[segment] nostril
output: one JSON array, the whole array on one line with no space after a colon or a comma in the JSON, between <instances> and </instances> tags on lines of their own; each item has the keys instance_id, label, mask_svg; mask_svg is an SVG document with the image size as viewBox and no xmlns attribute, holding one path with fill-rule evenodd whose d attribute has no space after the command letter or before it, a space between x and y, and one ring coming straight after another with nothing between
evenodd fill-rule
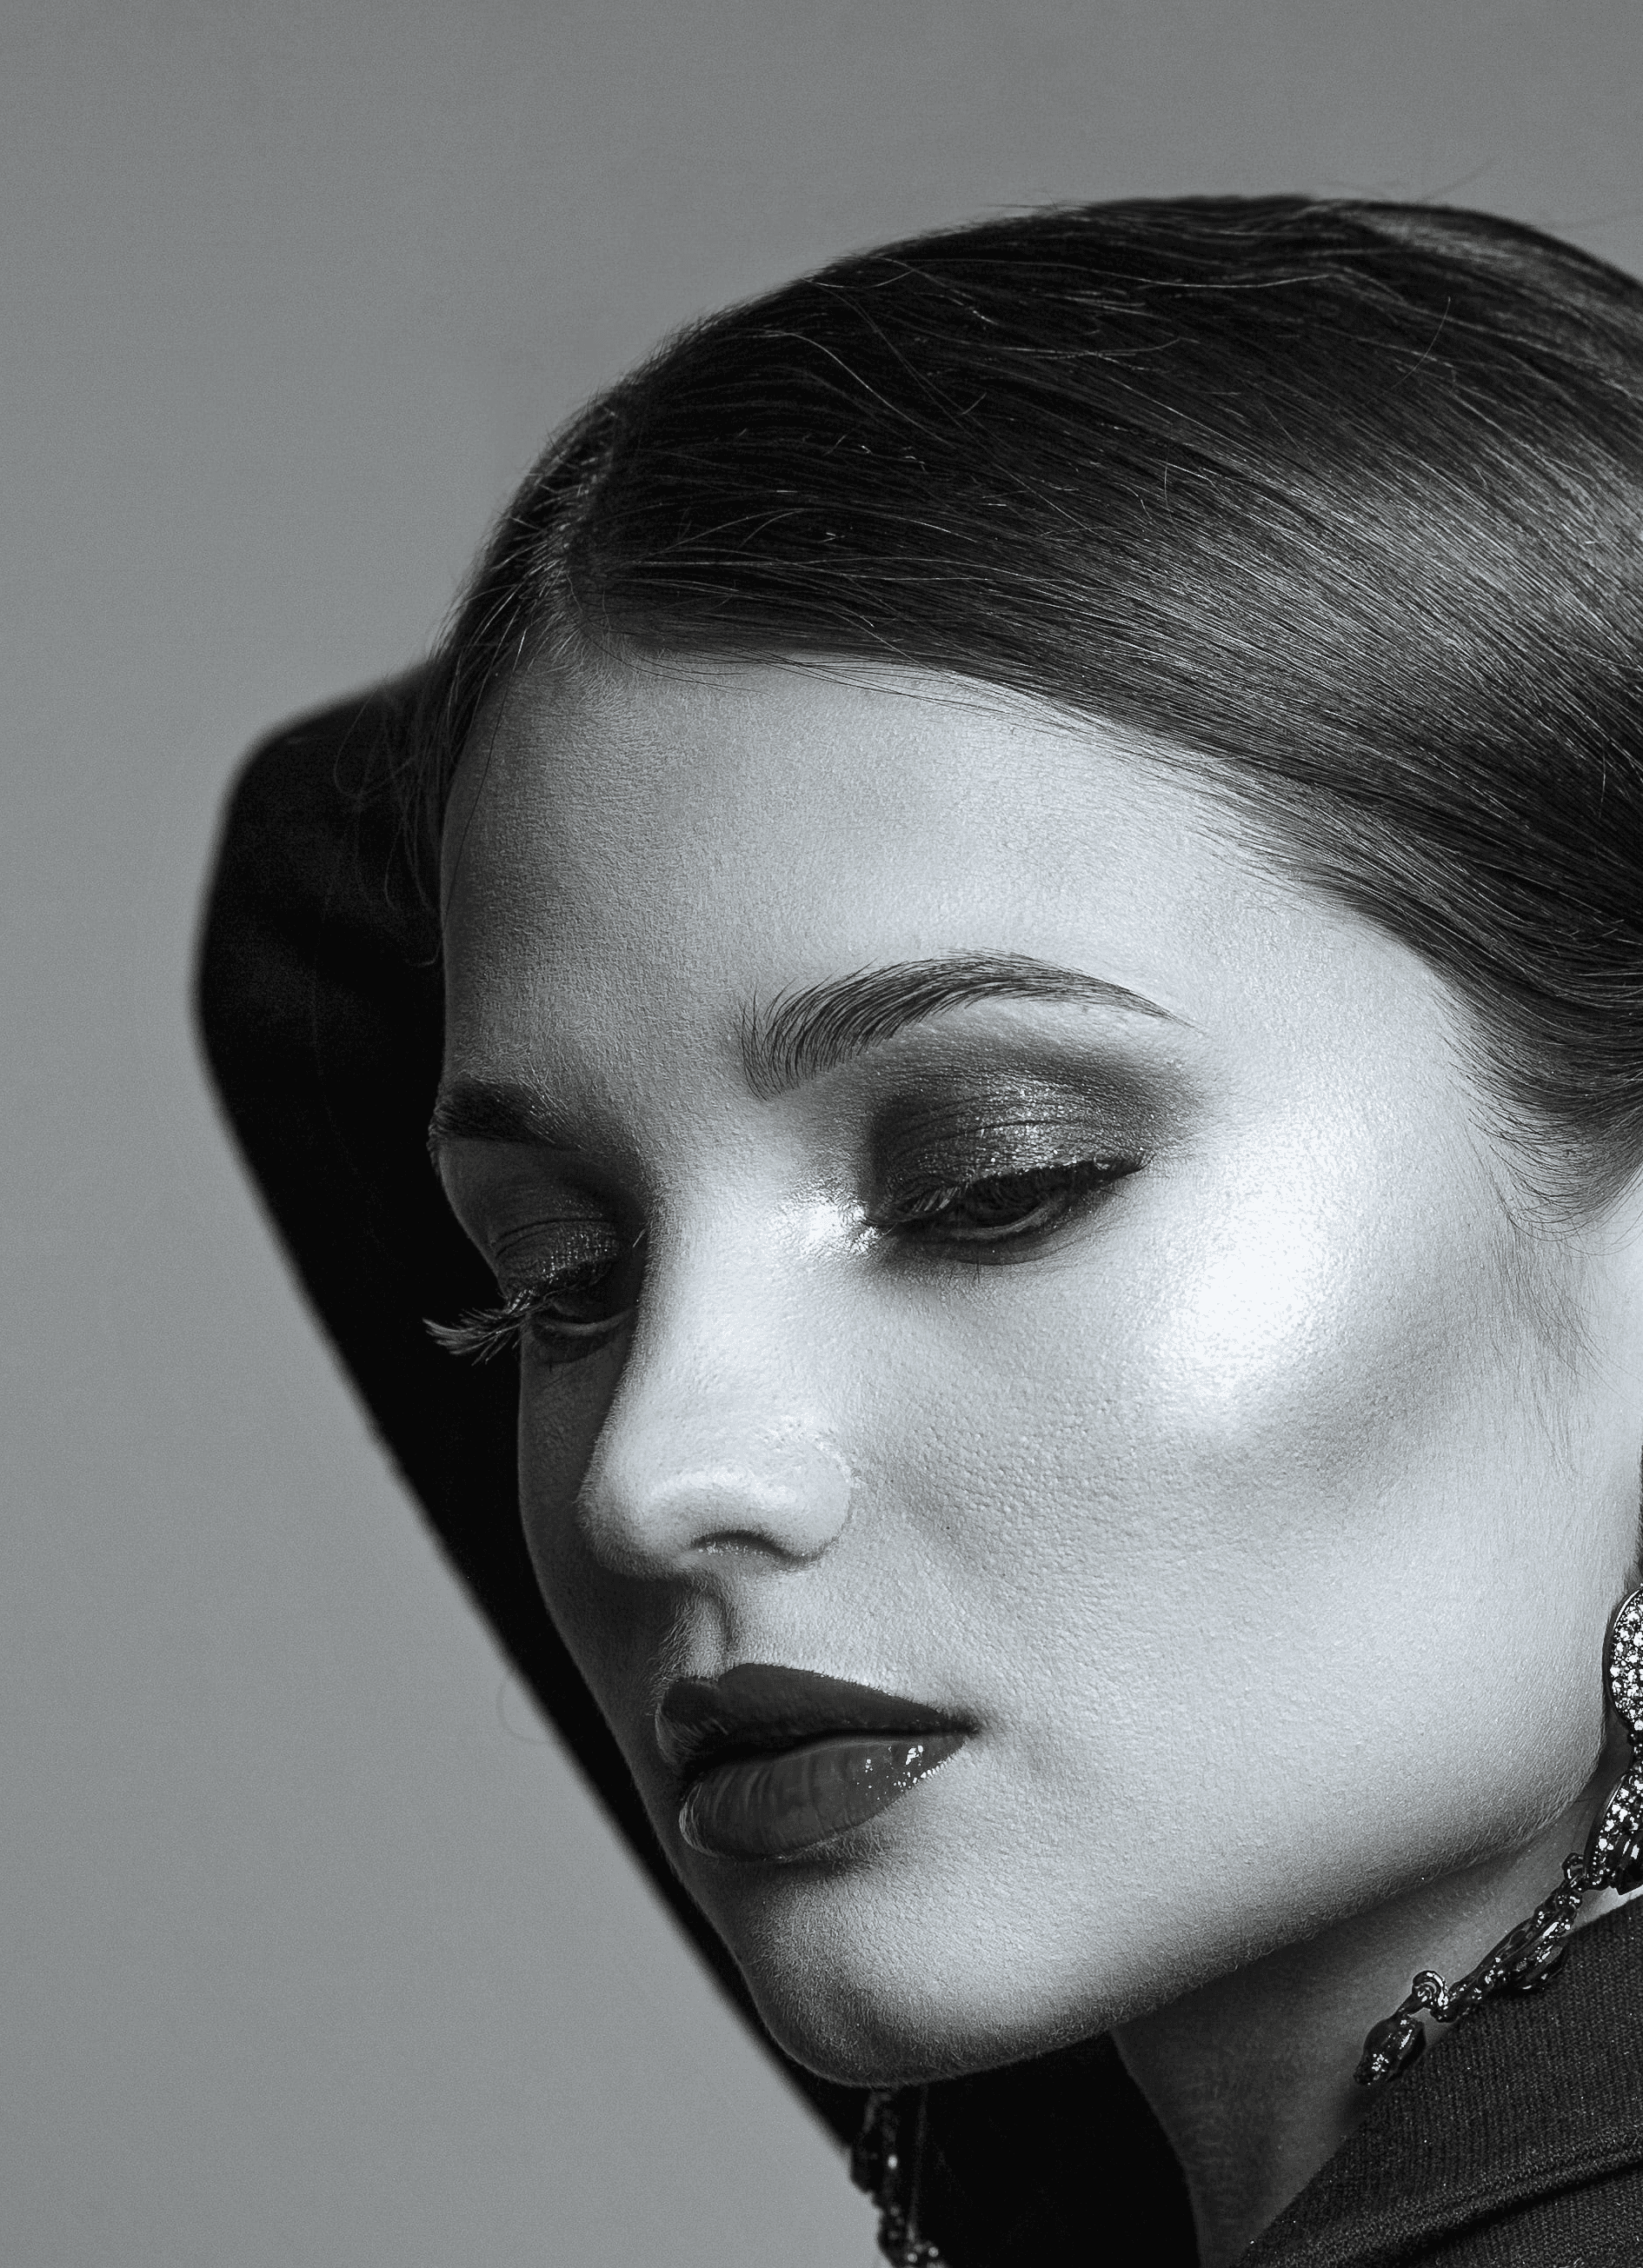
<instances>
[{"instance_id":1,"label":"nostril","mask_svg":"<svg viewBox=\"0 0 1643 2268\"><path fill-rule=\"evenodd\" d=\"M796 1421L766 1425L733 1452L691 1455L684 1443L645 1473L627 1459L614 1459L590 1473L578 1506L588 1540L607 1562L630 1572L657 1572L697 1555L740 1550L792 1563L808 1561L826 1550L849 1521L853 1480L845 1459L814 1429Z\"/></svg>"},{"instance_id":2,"label":"nostril","mask_svg":"<svg viewBox=\"0 0 1643 2268\"><path fill-rule=\"evenodd\" d=\"M681 1476L681 1493L698 1499L685 1511L687 1519L704 1515L710 1504L717 1501L724 1512L720 1525L704 1528L696 1543L698 1550L749 1546L795 1558L810 1558L826 1548L848 1521L852 1490L850 1473L842 1458L814 1440L791 1439L766 1443L748 1470L727 1468L710 1475Z\"/></svg>"}]
</instances>

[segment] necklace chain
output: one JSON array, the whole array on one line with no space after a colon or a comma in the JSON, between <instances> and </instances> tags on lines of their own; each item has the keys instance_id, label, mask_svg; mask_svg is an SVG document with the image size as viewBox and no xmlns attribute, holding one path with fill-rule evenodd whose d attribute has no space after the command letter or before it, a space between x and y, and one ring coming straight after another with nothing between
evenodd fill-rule
<instances>
[{"instance_id":1,"label":"necklace chain","mask_svg":"<svg viewBox=\"0 0 1643 2268\"><path fill-rule=\"evenodd\" d=\"M1500 1940L1473 1970L1451 1986L1431 1970L1418 1974L1405 1999L1368 2033L1354 2076L1359 2085L1373 2088L1404 2072L1418 2058L1427 2043L1423 2017L1453 2024L1499 1994L1534 1992L1548 1985L1561 1964L1585 1898L1609 1887L1623 1893L1643 1887L1643 1587L1625 1599L1613 1621L1608 1652L1609 1698L1631 1734L1632 1760L1599 1814L1583 1852L1571 1852L1564 1863L1562 1881L1531 1915Z\"/></svg>"}]
</instances>

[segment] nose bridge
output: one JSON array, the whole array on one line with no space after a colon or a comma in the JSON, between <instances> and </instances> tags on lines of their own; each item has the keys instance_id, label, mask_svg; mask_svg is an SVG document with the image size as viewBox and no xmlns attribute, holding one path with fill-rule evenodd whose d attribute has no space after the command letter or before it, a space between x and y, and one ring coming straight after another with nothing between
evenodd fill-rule
<instances>
[{"instance_id":1,"label":"nose bridge","mask_svg":"<svg viewBox=\"0 0 1643 2268\"><path fill-rule=\"evenodd\" d=\"M814 1354L820 1343L819 1318L807 1321L792 1305L797 1288L759 1256L742 1256L733 1266L708 1267L698 1245L695 1260L655 1250L635 1342L578 1496L576 1515L591 1550L611 1569L640 1578L681 1572L704 1556L733 1549L761 1554L775 1564L800 1565L824 1552L850 1517L853 1478L823 1403Z\"/></svg>"}]
</instances>

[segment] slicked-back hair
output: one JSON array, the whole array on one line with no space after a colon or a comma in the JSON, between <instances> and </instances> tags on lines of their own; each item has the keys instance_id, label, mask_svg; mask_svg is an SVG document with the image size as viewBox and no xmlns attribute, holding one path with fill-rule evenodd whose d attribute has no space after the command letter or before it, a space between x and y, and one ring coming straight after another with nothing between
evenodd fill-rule
<instances>
[{"instance_id":1,"label":"slicked-back hair","mask_svg":"<svg viewBox=\"0 0 1643 2268\"><path fill-rule=\"evenodd\" d=\"M1471 1006L1502 1109L1590 1195L1643 1154L1643 286L1593 257L1505 219L1435 207L1286 198L1134 201L994 218L868 251L691 326L587 407L555 440L506 510L424 679L416 740L424 807L437 821L468 738L520 672L641 650L726 659L842 659L949 673L1103 722L1190 766L1256 821L1281 861L1418 950Z\"/></svg>"}]
</instances>

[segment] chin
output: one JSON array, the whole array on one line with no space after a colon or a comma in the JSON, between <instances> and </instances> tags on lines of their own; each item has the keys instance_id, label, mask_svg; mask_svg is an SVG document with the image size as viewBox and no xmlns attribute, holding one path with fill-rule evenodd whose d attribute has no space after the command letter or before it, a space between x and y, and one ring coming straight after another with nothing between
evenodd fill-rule
<instances>
[{"instance_id":1,"label":"chin","mask_svg":"<svg viewBox=\"0 0 1643 2268\"><path fill-rule=\"evenodd\" d=\"M1057 1994L1051 1975L1032 1976L1036 1964L1014 1962L990 1970L940 1932L874 1932L872 1912L818 1911L813 1904L808 1911L750 1914L745 1906L727 1939L766 2029L782 2049L803 2066L831 2082L859 2087L891 2088L956 2078L1031 2058L1108 2029L1122 2012L1078 1995L1076 2006Z\"/></svg>"},{"instance_id":2,"label":"chin","mask_svg":"<svg viewBox=\"0 0 1643 2268\"><path fill-rule=\"evenodd\" d=\"M847 2086L890 2088L954 2077L1015 2058L991 2053L969 2026L953 2024L950 2011L925 2021L898 1996L815 1977L785 1975L748 1979L761 2018L777 2043L795 2061L825 2080Z\"/></svg>"}]
</instances>

